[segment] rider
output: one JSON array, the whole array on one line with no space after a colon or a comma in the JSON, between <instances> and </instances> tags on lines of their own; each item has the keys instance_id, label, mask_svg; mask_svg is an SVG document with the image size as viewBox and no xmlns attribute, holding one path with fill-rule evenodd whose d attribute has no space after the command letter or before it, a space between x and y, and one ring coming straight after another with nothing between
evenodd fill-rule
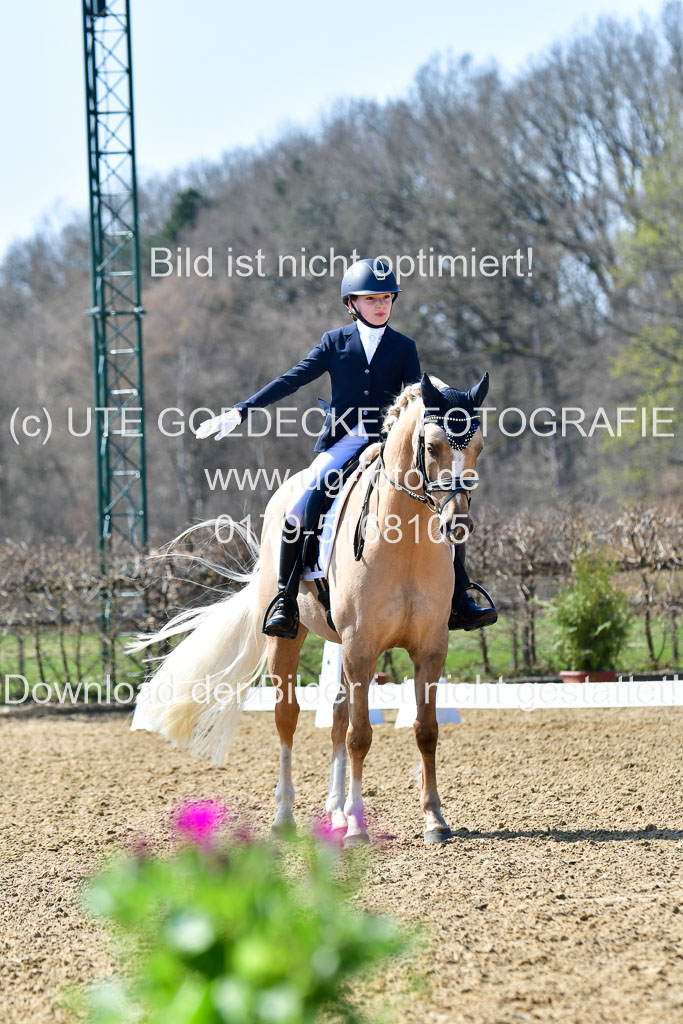
<instances>
[{"instance_id":1,"label":"rider","mask_svg":"<svg viewBox=\"0 0 683 1024\"><path fill-rule=\"evenodd\" d=\"M340 295L353 323L325 332L320 343L294 367L224 413L201 424L196 434L200 439L215 433L220 440L238 426L252 408L263 408L288 396L326 372L331 375L331 403L322 403L327 415L313 451L319 453L304 473L301 490L294 493L287 506L283 525L277 595L266 613L262 631L271 636L295 638L299 624L297 597L304 537L303 522L304 510L312 489L331 471L339 469L357 450L380 437L381 412L405 386L421 379L421 369L415 342L388 326L393 304L401 290L389 265L378 258L366 258L351 265L343 276ZM460 544L455 563L455 584L449 628L472 630L496 621L495 609L477 606L467 590L470 583L464 565L465 544Z\"/></svg>"}]
</instances>

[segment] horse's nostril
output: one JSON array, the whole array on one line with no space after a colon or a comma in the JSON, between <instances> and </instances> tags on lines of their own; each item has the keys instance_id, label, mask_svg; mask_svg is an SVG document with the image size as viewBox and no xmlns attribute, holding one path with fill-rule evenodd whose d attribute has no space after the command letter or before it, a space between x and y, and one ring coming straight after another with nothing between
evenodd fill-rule
<instances>
[{"instance_id":1,"label":"horse's nostril","mask_svg":"<svg viewBox=\"0 0 683 1024\"><path fill-rule=\"evenodd\" d=\"M448 542L454 544L460 544L466 542L469 537L471 530L470 522L466 523L453 519L447 526L444 531L444 535Z\"/></svg>"}]
</instances>

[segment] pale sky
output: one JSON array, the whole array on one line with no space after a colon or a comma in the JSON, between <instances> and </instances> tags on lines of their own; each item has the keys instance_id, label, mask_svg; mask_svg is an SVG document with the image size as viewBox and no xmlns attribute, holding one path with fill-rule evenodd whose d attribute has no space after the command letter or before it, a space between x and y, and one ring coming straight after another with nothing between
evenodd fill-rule
<instances>
[{"instance_id":1,"label":"pale sky","mask_svg":"<svg viewBox=\"0 0 683 1024\"><path fill-rule=\"evenodd\" d=\"M340 97L386 98L405 94L417 69L435 53L472 54L478 63L494 59L509 75L523 67L528 58L575 31L590 30L601 13L637 19L641 11L656 19L663 0L568 0L556 5L544 0L486 0L396 0L378 5L321 4L316 0L227 4L224 0L131 0L138 167L139 180L206 158L218 158L224 151L274 139L283 127L294 124L310 125ZM87 208L87 171L81 2L77 0L35 0L4 5L0 49L3 158L0 173L0 257L11 241L26 237L46 222L59 225L74 211Z\"/></svg>"}]
</instances>

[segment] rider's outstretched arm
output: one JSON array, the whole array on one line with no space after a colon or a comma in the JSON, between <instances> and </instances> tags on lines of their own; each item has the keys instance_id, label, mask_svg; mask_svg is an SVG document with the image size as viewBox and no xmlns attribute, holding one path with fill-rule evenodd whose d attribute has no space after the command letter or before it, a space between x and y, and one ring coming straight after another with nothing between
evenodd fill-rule
<instances>
[{"instance_id":1,"label":"rider's outstretched arm","mask_svg":"<svg viewBox=\"0 0 683 1024\"><path fill-rule=\"evenodd\" d=\"M302 386L314 380L329 369L329 338L327 332L319 344L303 359L284 374L276 378L245 401L238 403L224 413L203 422L196 431L196 436L201 439L216 433L216 441L225 436L237 427L246 417L249 409L266 407L297 391Z\"/></svg>"}]
</instances>

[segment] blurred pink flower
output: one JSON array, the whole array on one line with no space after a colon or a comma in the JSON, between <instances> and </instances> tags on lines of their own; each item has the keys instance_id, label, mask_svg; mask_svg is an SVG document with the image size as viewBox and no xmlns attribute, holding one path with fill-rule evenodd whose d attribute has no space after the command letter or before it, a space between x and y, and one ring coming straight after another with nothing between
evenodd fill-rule
<instances>
[{"instance_id":1,"label":"blurred pink flower","mask_svg":"<svg viewBox=\"0 0 683 1024\"><path fill-rule=\"evenodd\" d=\"M255 832L252 826L246 822L242 822L233 827L231 838L237 842L247 844L253 842L255 838Z\"/></svg>"},{"instance_id":2,"label":"blurred pink flower","mask_svg":"<svg viewBox=\"0 0 683 1024\"><path fill-rule=\"evenodd\" d=\"M324 816L313 820L311 824L313 837L333 846L344 846L345 829L333 829L330 817ZM397 836L380 830L379 824L370 816L366 816L364 822L370 833L369 840L371 844L383 847L397 838Z\"/></svg>"},{"instance_id":3,"label":"blurred pink flower","mask_svg":"<svg viewBox=\"0 0 683 1024\"><path fill-rule=\"evenodd\" d=\"M226 806L212 800L190 802L184 805L174 814L174 825L176 830L188 838L197 846L204 847L210 846L216 832L228 817L228 810Z\"/></svg>"},{"instance_id":4,"label":"blurred pink flower","mask_svg":"<svg viewBox=\"0 0 683 1024\"><path fill-rule=\"evenodd\" d=\"M127 844L128 848L135 858L140 861L150 858L154 854L153 842L145 835L141 831L133 830L127 838Z\"/></svg>"},{"instance_id":5,"label":"blurred pink flower","mask_svg":"<svg viewBox=\"0 0 683 1024\"><path fill-rule=\"evenodd\" d=\"M344 841L345 829L333 829L331 820L326 817L321 817L313 822L312 831L315 838L320 840L333 846L342 846Z\"/></svg>"}]
</instances>

